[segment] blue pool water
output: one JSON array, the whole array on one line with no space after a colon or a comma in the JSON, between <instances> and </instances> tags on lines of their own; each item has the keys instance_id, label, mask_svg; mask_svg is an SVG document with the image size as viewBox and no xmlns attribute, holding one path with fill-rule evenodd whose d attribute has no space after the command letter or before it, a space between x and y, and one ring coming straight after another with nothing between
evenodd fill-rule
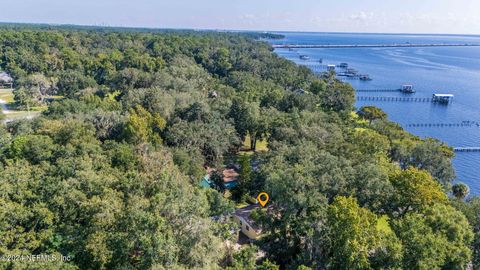
<instances>
[{"instance_id":1,"label":"blue pool water","mask_svg":"<svg viewBox=\"0 0 480 270\"><path fill-rule=\"evenodd\" d=\"M408 131L422 137L433 137L446 142L453 147L480 146L480 128L476 125L460 127L412 127L408 124L436 123L459 124L465 121L474 121L480 124L480 47L428 47L426 48L379 48L303 49L294 50L284 49L275 49L277 54L302 65L306 65L319 70L330 64L348 63L350 67L371 76L373 81L346 80L356 89L397 89L403 84L413 84L418 93L407 95L399 92L365 93L357 93L358 96L411 97L431 97L433 93L447 93L455 95L453 103L447 106L432 103L404 102L358 101L356 106L371 105L378 106L388 113L389 119L399 123ZM431 43L480 44L480 36L438 35L409 35L322 33L280 33L285 35L286 39L270 41L275 44L380 44ZM457 153L454 162L458 181L464 182L470 186L472 195L480 195L480 152ZM300 59L298 55L307 55L311 58L305 61ZM323 59L323 66L319 63L318 59Z\"/></svg>"}]
</instances>

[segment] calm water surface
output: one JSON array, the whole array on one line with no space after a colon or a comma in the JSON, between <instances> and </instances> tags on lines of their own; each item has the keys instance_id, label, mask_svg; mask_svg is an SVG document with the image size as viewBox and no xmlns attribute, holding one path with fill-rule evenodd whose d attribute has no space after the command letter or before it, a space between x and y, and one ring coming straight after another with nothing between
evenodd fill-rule
<instances>
[{"instance_id":1,"label":"calm water surface","mask_svg":"<svg viewBox=\"0 0 480 270\"><path fill-rule=\"evenodd\" d=\"M356 89L397 89L403 84L413 84L418 93L407 95L397 92L367 93L359 91L358 96L413 97L431 97L433 93L447 93L455 95L454 101L448 106L430 103L365 101L357 102L355 106L373 105L378 106L388 113L389 119L399 123L408 131L422 137L434 137L446 142L453 147L475 146L480 148L480 127L474 125L467 127L410 127L409 124L426 124L433 123L459 124L465 121L474 121L480 124L480 47L431 47L427 48L385 48L333 49L300 49L296 50L276 49L276 53L299 64L308 66L315 70L321 70L328 64L348 63L353 68L372 77L372 81L347 80ZM273 44L369 44L418 43L471 43L480 44L480 36L430 35L349 34L306 33L283 33L287 38L280 40L272 40ZM480 195L480 152L475 153L457 153L454 162L458 181L464 182L470 186L472 195ZM311 60L300 60L298 55L308 55ZM323 59L323 66L319 63L318 59Z\"/></svg>"}]
</instances>

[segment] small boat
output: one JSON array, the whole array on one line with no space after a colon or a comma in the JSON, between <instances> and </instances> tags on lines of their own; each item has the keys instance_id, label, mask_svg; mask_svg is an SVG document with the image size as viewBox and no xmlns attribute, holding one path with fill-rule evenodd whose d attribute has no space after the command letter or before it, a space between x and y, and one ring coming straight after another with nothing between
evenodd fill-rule
<instances>
[{"instance_id":1,"label":"small boat","mask_svg":"<svg viewBox=\"0 0 480 270\"><path fill-rule=\"evenodd\" d=\"M305 55L301 55L298 57L302 60L308 60L311 58L309 56Z\"/></svg>"},{"instance_id":2,"label":"small boat","mask_svg":"<svg viewBox=\"0 0 480 270\"><path fill-rule=\"evenodd\" d=\"M348 63L340 63L338 66L338 67L346 69L348 68Z\"/></svg>"},{"instance_id":3,"label":"small boat","mask_svg":"<svg viewBox=\"0 0 480 270\"><path fill-rule=\"evenodd\" d=\"M363 74L365 75L359 75L359 79L363 81L370 81L373 79L367 74Z\"/></svg>"},{"instance_id":4,"label":"small boat","mask_svg":"<svg viewBox=\"0 0 480 270\"><path fill-rule=\"evenodd\" d=\"M402 88L399 90L403 93L407 93L409 94L414 93L416 92L413 87L413 85L412 85L406 84L408 85L402 85Z\"/></svg>"},{"instance_id":5,"label":"small boat","mask_svg":"<svg viewBox=\"0 0 480 270\"><path fill-rule=\"evenodd\" d=\"M346 71L348 73L354 75L358 74L358 71L352 68L347 68Z\"/></svg>"}]
</instances>

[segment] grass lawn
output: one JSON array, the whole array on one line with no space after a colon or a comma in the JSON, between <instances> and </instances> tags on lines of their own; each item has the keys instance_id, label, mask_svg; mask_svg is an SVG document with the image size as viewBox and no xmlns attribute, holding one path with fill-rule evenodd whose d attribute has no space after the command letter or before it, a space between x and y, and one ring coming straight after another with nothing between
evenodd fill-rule
<instances>
[{"instance_id":1,"label":"grass lawn","mask_svg":"<svg viewBox=\"0 0 480 270\"><path fill-rule=\"evenodd\" d=\"M14 101L13 94L13 90L11 89L0 89L0 99L4 100L7 104L13 103Z\"/></svg>"},{"instance_id":2,"label":"grass lawn","mask_svg":"<svg viewBox=\"0 0 480 270\"><path fill-rule=\"evenodd\" d=\"M6 118L12 120L20 119L25 118L29 118L33 117L37 115L48 108L48 106L39 106L31 107L30 109L30 113L29 111L21 110L16 108L14 100L13 89L0 89L0 99L5 101L6 103L6 108L8 111L7 115L6 113ZM56 98L62 98L60 97L53 97Z\"/></svg>"},{"instance_id":3,"label":"grass lawn","mask_svg":"<svg viewBox=\"0 0 480 270\"><path fill-rule=\"evenodd\" d=\"M243 143L242 149L240 150L246 154L253 154L253 151L250 150L250 143L251 143L249 134L247 135ZM268 142L265 140L257 140L256 148L256 152L268 151Z\"/></svg>"},{"instance_id":4,"label":"grass lawn","mask_svg":"<svg viewBox=\"0 0 480 270\"><path fill-rule=\"evenodd\" d=\"M246 202L240 202L242 203L238 203L234 206L238 209L243 208L249 206L250 204Z\"/></svg>"},{"instance_id":5,"label":"grass lawn","mask_svg":"<svg viewBox=\"0 0 480 270\"><path fill-rule=\"evenodd\" d=\"M6 118L10 120L14 120L28 118L32 118L40 114L42 112L40 111L29 111L31 112L25 111L10 111L10 113L6 114Z\"/></svg>"}]
</instances>

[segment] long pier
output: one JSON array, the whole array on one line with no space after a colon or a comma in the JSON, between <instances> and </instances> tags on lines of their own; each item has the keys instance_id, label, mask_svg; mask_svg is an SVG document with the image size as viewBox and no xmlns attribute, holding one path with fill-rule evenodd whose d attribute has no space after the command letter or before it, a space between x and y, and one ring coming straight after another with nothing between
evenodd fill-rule
<instances>
[{"instance_id":1,"label":"long pier","mask_svg":"<svg viewBox=\"0 0 480 270\"><path fill-rule=\"evenodd\" d=\"M354 91L358 92L400 92L403 90L401 89L358 89Z\"/></svg>"},{"instance_id":2,"label":"long pier","mask_svg":"<svg viewBox=\"0 0 480 270\"><path fill-rule=\"evenodd\" d=\"M452 102L450 98L445 98L437 97L435 93L432 98L424 97L393 97L371 96L357 96L356 100L359 101L375 101L394 102L427 102L443 104L447 105L451 102Z\"/></svg>"},{"instance_id":3,"label":"long pier","mask_svg":"<svg viewBox=\"0 0 480 270\"><path fill-rule=\"evenodd\" d=\"M376 101L395 102L434 102L434 98L422 97L388 97L368 96L357 96L357 101Z\"/></svg>"},{"instance_id":4,"label":"long pier","mask_svg":"<svg viewBox=\"0 0 480 270\"><path fill-rule=\"evenodd\" d=\"M414 44L406 43L404 44L359 44L355 45L349 44L317 44L273 44L272 47L275 48L300 49L307 48L368 48L399 48L422 47L480 47L480 44L420 44Z\"/></svg>"},{"instance_id":5,"label":"long pier","mask_svg":"<svg viewBox=\"0 0 480 270\"><path fill-rule=\"evenodd\" d=\"M480 147L455 147L454 150L456 152L480 152Z\"/></svg>"},{"instance_id":6,"label":"long pier","mask_svg":"<svg viewBox=\"0 0 480 270\"><path fill-rule=\"evenodd\" d=\"M460 123L417 123L407 124L404 126L409 127L436 127L440 128L459 127L476 127L480 128L480 123L473 121L464 121Z\"/></svg>"}]
</instances>

